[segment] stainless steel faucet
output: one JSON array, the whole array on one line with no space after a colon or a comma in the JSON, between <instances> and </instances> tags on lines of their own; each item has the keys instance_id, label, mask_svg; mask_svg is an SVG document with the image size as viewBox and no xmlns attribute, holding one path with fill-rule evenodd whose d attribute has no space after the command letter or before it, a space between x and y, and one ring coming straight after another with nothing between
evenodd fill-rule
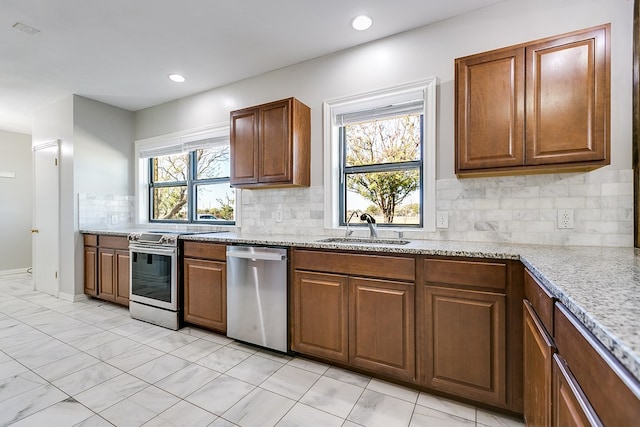
<instances>
[{"instance_id":1,"label":"stainless steel faucet","mask_svg":"<svg viewBox=\"0 0 640 427\"><path fill-rule=\"evenodd\" d=\"M362 214L359 210L356 210L352 212L348 219L346 223L346 228L345 237L349 237L353 232L353 230L350 230L349 227L350 222L354 215L358 215L359 218Z\"/></svg>"},{"instance_id":2,"label":"stainless steel faucet","mask_svg":"<svg viewBox=\"0 0 640 427\"><path fill-rule=\"evenodd\" d=\"M361 222L362 221L366 221L368 225L370 233L369 239L370 238L377 238L378 236L376 226L376 222L375 220L370 214L366 213L362 213L360 217Z\"/></svg>"}]
</instances>

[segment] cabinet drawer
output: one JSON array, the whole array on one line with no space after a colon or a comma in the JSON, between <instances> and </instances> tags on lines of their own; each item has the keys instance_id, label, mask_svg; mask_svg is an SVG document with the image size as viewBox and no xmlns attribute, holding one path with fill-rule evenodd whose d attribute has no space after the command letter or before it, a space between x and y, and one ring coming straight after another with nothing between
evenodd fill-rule
<instances>
[{"instance_id":1,"label":"cabinet drawer","mask_svg":"<svg viewBox=\"0 0 640 427\"><path fill-rule=\"evenodd\" d=\"M505 263L448 260L443 260L427 259L424 264L425 270L424 274L426 282L456 285L471 287L478 287L498 289L503 290L506 288L507 276L507 267Z\"/></svg>"},{"instance_id":2,"label":"cabinet drawer","mask_svg":"<svg viewBox=\"0 0 640 427\"><path fill-rule=\"evenodd\" d=\"M98 235L98 242L99 246L108 248L119 249L128 249L128 238L126 237L115 236L103 235Z\"/></svg>"},{"instance_id":3,"label":"cabinet drawer","mask_svg":"<svg viewBox=\"0 0 640 427\"><path fill-rule=\"evenodd\" d=\"M293 257L295 269L317 271L382 278L411 281L415 281L415 260L410 258L376 255L343 253L300 250L296 250Z\"/></svg>"},{"instance_id":4,"label":"cabinet drawer","mask_svg":"<svg viewBox=\"0 0 640 427\"><path fill-rule=\"evenodd\" d=\"M554 316L555 326L555 341L559 353L566 361L571 372L604 425L617 426L636 425L640 417L640 384L591 334L562 304L556 304Z\"/></svg>"},{"instance_id":5,"label":"cabinet drawer","mask_svg":"<svg viewBox=\"0 0 640 427\"><path fill-rule=\"evenodd\" d=\"M93 234L85 234L83 235L84 245L87 246L97 246L98 242L98 236Z\"/></svg>"},{"instance_id":6,"label":"cabinet drawer","mask_svg":"<svg viewBox=\"0 0 640 427\"><path fill-rule=\"evenodd\" d=\"M554 299L547 289L536 280L530 271L526 270L524 280L524 292L525 296L530 302L547 331L551 334L553 333L553 315Z\"/></svg>"},{"instance_id":7,"label":"cabinet drawer","mask_svg":"<svg viewBox=\"0 0 640 427\"><path fill-rule=\"evenodd\" d=\"M206 243L199 242L185 241L183 249L183 256L186 257L215 260L220 261L226 261L226 245L222 244Z\"/></svg>"}]
</instances>

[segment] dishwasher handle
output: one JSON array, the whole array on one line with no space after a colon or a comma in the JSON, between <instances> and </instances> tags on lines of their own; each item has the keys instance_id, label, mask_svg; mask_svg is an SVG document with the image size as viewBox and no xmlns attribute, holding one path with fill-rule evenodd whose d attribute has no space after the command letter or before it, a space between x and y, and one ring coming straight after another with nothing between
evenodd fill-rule
<instances>
[{"instance_id":1,"label":"dishwasher handle","mask_svg":"<svg viewBox=\"0 0 640 427\"><path fill-rule=\"evenodd\" d=\"M238 258L258 260L275 261L282 261L286 259L286 255L277 253L265 252L258 252L236 251L227 251L225 255L229 258Z\"/></svg>"}]
</instances>

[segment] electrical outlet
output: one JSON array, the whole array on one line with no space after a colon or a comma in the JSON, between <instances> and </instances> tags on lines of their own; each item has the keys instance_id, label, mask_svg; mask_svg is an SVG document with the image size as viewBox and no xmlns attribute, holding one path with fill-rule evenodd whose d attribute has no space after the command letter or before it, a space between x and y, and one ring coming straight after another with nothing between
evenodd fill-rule
<instances>
[{"instance_id":1,"label":"electrical outlet","mask_svg":"<svg viewBox=\"0 0 640 427\"><path fill-rule=\"evenodd\" d=\"M437 219L436 217L437 222L436 226L440 229L447 229L449 224L448 223L448 212L444 211L441 211L437 212Z\"/></svg>"},{"instance_id":2,"label":"electrical outlet","mask_svg":"<svg viewBox=\"0 0 640 427\"><path fill-rule=\"evenodd\" d=\"M283 220L283 211L281 210L277 210L276 213L276 221L277 223L281 223Z\"/></svg>"},{"instance_id":3,"label":"electrical outlet","mask_svg":"<svg viewBox=\"0 0 640 427\"><path fill-rule=\"evenodd\" d=\"M118 223L118 216L114 214L115 215L111 215L111 224L115 225L116 224Z\"/></svg>"},{"instance_id":4,"label":"electrical outlet","mask_svg":"<svg viewBox=\"0 0 640 427\"><path fill-rule=\"evenodd\" d=\"M558 229L574 229L574 218L572 209L558 209Z\"/></svg>"}]
</instances>

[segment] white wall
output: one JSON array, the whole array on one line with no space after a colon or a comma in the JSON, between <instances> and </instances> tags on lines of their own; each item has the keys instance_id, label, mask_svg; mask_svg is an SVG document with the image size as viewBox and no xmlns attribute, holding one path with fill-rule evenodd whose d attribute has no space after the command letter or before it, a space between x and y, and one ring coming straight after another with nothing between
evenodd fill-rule
<instances>
[{"instance_id":1,"label":"white wall","mask_svg":"<svg viewBox=\"0 0 640 427\"><path fill-rule=\"evenodd\" d=\"M297 97L312 108L312 157L311 186L321 186L323 181L321 117L321 107L324 100L398 84L436 75L440 81L438 93L438 178L453 178L454 112L453 96L454 58L610 22L612 23L611 126L612 156L611 169L627 169L631 167L632 11L634 2L622 0L511 0L461 16L331 55L305 62L240 82L137 112L135 138L140 139L227 121L230 110L291 96Z\"/></svg>"},{"instance_id":2,"label":"white wall","mask_svg":"<svg viewBox=\"0 0 640 427\"><path fill-rule=\"evenodd\" d=\"M30 231L32 219L32 177L33 179L31 140L31 135L4 131L0 131L0 173L14 174L14 178L6 178L0 177L0 233L3 243L0 247L0 272L10 270L26 270L31 264L31 236Z\"/></svg>"},{"instance_id":3,"label":"white wall","mask_svg":"<svg viewBox=\"0 0 640 427\"><path fill-rule=\"evenodd\" d=\"M133 113L105 104L75 95L71 95L38 110L34 113L33 134L33 146L57 139L61 139L60 180L60 292L62 298L72 298L83 293L83 240L79 232L78 193L129 194L133 193Z\"/></svg>"},{"instance_id":4,"label":"white wall","mask_svg":"<svg viewBox=\"0 0 640 427\"><path fill-rule=\"evenodd\" d=\"M450 212L449 229L429 233L409 232L411 238L527 243L619 246L633 246L633 186L630 179L632 143L632 21L633 2L626 0L508 0L493 6L354 48L305 62L158 106L136 112L135 140L227 122L231 110L291 96L296 97L312 108L311 189L242 191L242 233L283 232L299 234L337 233L337 230L324 230L321 214L323 175L322 105L325 100L401 84L433 76L439 79L437 91L437 210ZM599 25L611 22L611 165L589 173L490 178L457 179L454 174L454 62L455 58ZM558 209L575 209L575 229L558 230L555 215ZM276 224L274 210L282 210L286 221Z\"/></svg>"}]
</instances>

